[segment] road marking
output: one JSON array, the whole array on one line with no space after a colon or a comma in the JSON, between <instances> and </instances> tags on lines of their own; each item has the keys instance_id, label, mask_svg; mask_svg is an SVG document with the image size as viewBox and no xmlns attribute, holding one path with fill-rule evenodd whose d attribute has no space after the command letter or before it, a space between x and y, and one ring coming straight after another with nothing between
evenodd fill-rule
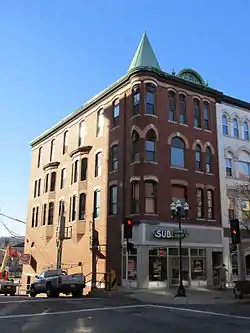
<instances>
[{"instance_id":1,"label":"road marking","mask_svg":"<svg viewBox=\"0 0 250 333\"><path fill-rule=\"evenodd\" d=\"M143 305L139 304L141 305L131 305L123 306L109 307L93 308L81 309L75 310L61 311L41 313L25 314L21 314L5 315L1 316L0 314L0 320L8 319L23 318L38 316L58 315L72 314L75 313L93 312L104 311L116 310L123 309L140 308L145 307L149 307L149 305Z\"/></svg>"},{"instance_id":2,"label":"road marking","mask_svg":"<svg viewBox=\"0 0 250 333\"><path fill-rule=\"evenodd\" d=\"M67 298L61 297L63 298L35 298L37 299L31 298L17 300L1 301L0 300L0 304L4 304L19 303L39 302L54 302L67 301L74 302L90 300L95 300L106 299L105 297L101 298L102 297L96 298L98 297L93 297L73 298Z\"/></svg>"},{"instance_id":3,"label":"road marking","mask_svg":"<svg viewBox=\"0 0 250 333\"><path fill-rule=\"evenodd\" d=\"M181 308L169 306L159 305L152 305L152 304L148 306L150 306L156 308L160 308L164 309L177 311L184 312L198 313L199 314L217 316L229 318L248 320L250 320L250 317L234 315L221 313L207 311L184 308ZM1 319L1 315L0 317Z\"/></svg>"}]
</instances>

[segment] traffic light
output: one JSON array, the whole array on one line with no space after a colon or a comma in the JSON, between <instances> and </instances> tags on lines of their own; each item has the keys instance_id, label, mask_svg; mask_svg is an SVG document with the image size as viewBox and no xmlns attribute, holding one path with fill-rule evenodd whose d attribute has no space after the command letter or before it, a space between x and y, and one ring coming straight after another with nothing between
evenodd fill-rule
<instances>
[{"instance_id":1,"label":"traffic light","mask_svg":"<svg viewBox=\"0 0 250 333\"><path fill-rule=\"evenodd\" d=\"M133 223L132 219L130 218L125 218L124 221L124 239L132 239Z\"/></svg>"},{"instance_id":2,"label":"traffic light","mask_svg":"<svg viewBox=\"0 0 250 333\"><path fill-rule=\"evenodd\" d=\"M239 225L239 220L237 219L233 219L231 220L230 221L231 231L231 235L232 243L233 245L241 243L241 237Z\"/></svg>"}]
</instances>

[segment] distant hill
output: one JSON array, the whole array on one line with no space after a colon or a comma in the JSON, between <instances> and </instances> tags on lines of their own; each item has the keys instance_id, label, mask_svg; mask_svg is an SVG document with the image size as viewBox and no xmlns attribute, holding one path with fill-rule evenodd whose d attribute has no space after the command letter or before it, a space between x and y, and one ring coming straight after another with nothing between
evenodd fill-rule
<instances>
[{"instance_id":1,"label":"distant hill","mask_svg":"<svg viewBox=\"0 0 250 333\"><path fill-rule=\"evenodd\" d=\"M24 236L19 238L9 237L0 237L0 249L4 249L6 248L8 244L12 246L14 246L24 243L25 238Z\"/></svg>"}]
</instances>

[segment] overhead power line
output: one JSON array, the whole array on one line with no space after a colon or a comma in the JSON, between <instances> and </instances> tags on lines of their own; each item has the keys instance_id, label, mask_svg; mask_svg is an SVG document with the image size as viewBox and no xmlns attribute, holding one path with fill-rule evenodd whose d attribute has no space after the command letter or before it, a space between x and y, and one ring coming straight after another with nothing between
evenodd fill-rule
<instances>
[{"instance_id":1,"label":"overhead power line","mask_svg":"<svg viewBox=\"0 0 250 333\"><path fill-rule=\"evenodd\" d=\"M26 222L21 220L7 215L0 212L0 216L2 216L11 220L15 221L19 223L26 224Z\"/></svg>"},{"instance_id":2,"label":"overhead power line","mask_svg":"<svg viewBox=\"0 0 250 333\"><path fill-rule=\"evenodd\" d=\"M17 239L23 239L23 237L17 234L11 230L1 221L0 222L4 227L12 236L13 237Z\"/></svg>"}]
</instances>

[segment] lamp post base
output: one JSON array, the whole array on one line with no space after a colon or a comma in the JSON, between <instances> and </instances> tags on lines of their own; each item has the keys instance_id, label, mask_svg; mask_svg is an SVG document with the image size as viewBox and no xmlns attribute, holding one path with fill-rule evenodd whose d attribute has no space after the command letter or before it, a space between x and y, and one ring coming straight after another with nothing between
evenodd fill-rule
<instances>
[{"instance_id":1,"label":"lamp post base","mask_svg":"<svg viewBox=\"0 0 250 333\"><path fill-rule=\"evenodd\" d=\"M186 297L186 292L184 287L183 284L180 284L177 290L177 293L175 297Z\"/></svg>"}]
</instances>

